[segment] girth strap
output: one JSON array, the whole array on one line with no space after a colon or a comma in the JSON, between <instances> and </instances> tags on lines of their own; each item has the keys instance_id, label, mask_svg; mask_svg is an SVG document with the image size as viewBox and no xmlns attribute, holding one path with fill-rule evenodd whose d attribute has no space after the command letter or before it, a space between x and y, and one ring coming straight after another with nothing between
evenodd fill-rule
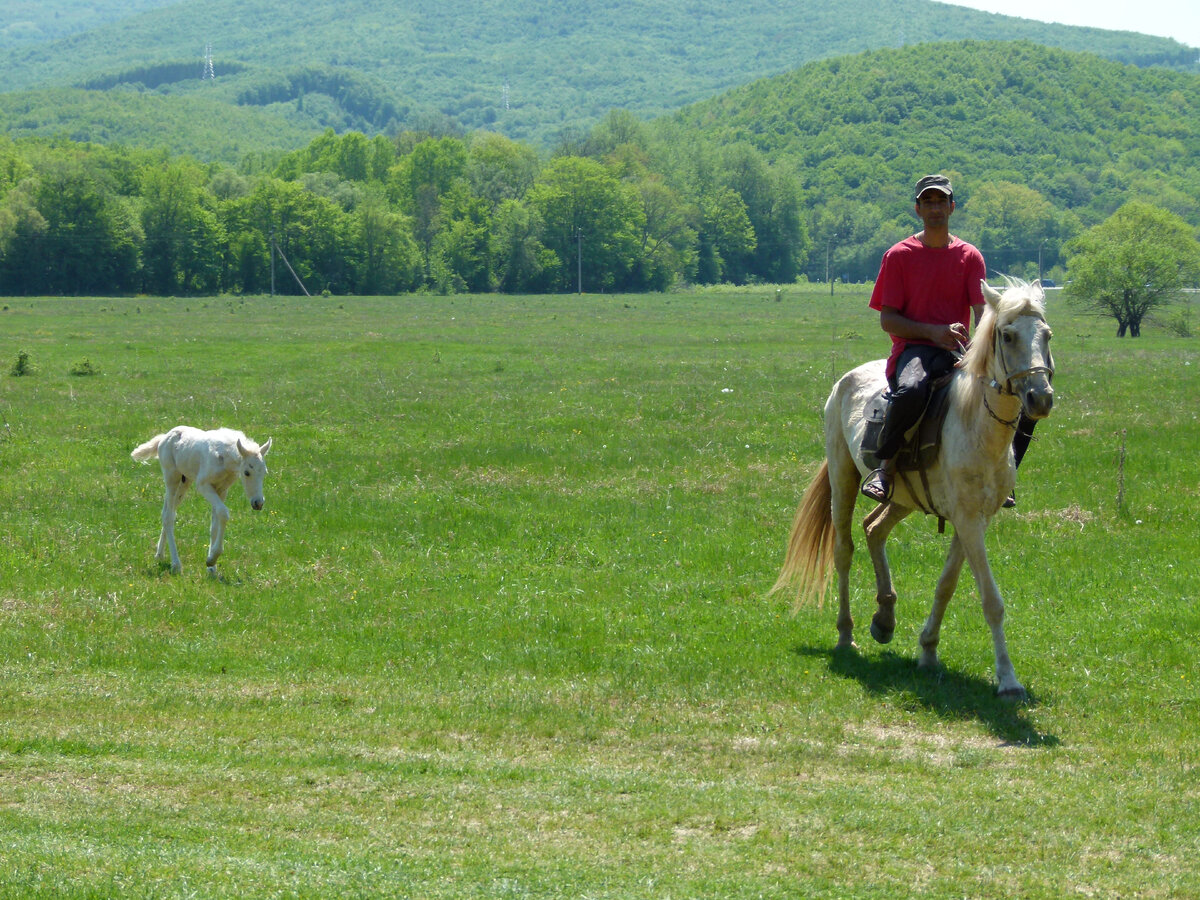
<instances>
[{"instance_id":1,"label":"girth strap","mask_svg":"<svg viewBox=\"0 0 1200 900\"><path fill-rule=\"evenodd\" d=\"M925 467L921 465L918 470L928 507L922 501L914 489L907 476L903 470L897 470L897 474L904 484L906 489L917 505L925 515L935 515L938 519L938 534L944 534L946 518L936 510L932 500L932 494Z\"/></svg>"}]
</instances>

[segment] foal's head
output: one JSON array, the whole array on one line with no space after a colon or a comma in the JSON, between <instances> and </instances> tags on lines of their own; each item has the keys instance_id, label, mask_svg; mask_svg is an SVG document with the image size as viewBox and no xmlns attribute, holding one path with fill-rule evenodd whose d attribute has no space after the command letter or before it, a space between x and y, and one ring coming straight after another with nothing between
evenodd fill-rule
<instances>
[{"instance_id":1,"label":"foal's head","mask_svg":"<svg viewBox=\"0 0 1200 900\"><path fill-rule=\"evenodd\" d=\"M247 444L240 439L237 442L237 448L241 456L238 473L245 493L253 509L260 510L264 507L263 483L267 470L264 459L271 446L272 441L269 437L267 442L261 446L251 443Z\"/></svg>"}]
</instances>

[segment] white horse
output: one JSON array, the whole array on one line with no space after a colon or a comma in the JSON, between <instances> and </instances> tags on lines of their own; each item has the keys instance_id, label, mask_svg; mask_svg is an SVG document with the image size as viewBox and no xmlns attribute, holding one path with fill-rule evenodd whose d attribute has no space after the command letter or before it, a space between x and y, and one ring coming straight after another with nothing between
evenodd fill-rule
<instances>
[{"instance_id":1,"label":"white horse","mask_svg":"<svg viewBox=\"0 0 1200 900\"><path fill-rule=\"evenodd\" d=\"M145 463L157 454L165 483L165 496L162 514L162 527L155 557L162 563L169 549L171 572L179 573L182 569L174 534L176 510L191 485L213 506L210 542L206 564L210 573L216 575L216 563L223 550L224 532L231 513L224 501L230 487L239 478L252 508L259 511L264 507L263 481L267 471L264 458L271 446L271 438L260 447L241 432L224 428L208 431L186 426L179 426L140 445L131 452L132 459Z\"/></svg>"},{"instance_id":2,"label":"white horse","mask_svg":"<svg viewBox=\"0 0 1200 900\"><path fill-rule=\"evenodd\" d=\"M943 517L953 523L954 535L920 640L920 667L935 667L942 620L966 560L979 588L984 616L992 633L999 695L1020 700L1026 696L1009 659L1003 626L1004 604L988 563L984 537L988 524L1016 483L1012 441L1021 411L1035 420L1051 414L1053 363L1049 348L1051 331L1046 322L1041 285L1009 280L1002 295L983 283L986 307L970 345L953 376L938 457L923 477L896 478L891 501L875 507L862 523L875 572L877 609L870 630L877 642L888 643L895 628L895 594L885 548L886 539L895 525L917 508ZM773 591L794 585L797 606L809 598L824 598L832 565L838 576L838 648L854 647L849 598L849 573L853 551L851 523L862 476L868 471L860 452L865 430L864 406L886 383L882 359L856 368L838 380L825 406L826 459L810 484L797 511L783 568Z\"/></svg>"}]
</instances>

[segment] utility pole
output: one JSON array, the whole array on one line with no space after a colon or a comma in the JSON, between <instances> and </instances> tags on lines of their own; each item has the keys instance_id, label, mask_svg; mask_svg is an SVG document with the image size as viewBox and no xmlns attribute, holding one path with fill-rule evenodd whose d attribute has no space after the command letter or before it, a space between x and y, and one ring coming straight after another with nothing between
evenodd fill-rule
<instances>
[{"instance_id":1,"label":"utility pole","mask_svg":"<svg viewBox=\"0 0 1200 900\"><path fill-rule=\"evenodd\" d=\"M577 243L577 282L578 294L582 295L582 231L581 227L577 227L576 231Z\"/></svg>"},{"instance_id":2,"label":"utility pole","mask_svg":"<svg viewBox=\"0 0 1200 900\"><path fill-rule=\"evenodd\" d=\"M271 296L275 297L275 251L276 247L275 232L272 228L270 235L270 288Z\"/></svg>"},{"instance_id":3,"label":"utility pole","mask_svg":"<svg viewBox=\"0 0 1200 900\"><path fill-rule=\"evenodd\" d=\"M829 235L827 242L826 269L826 280L830 288L830 297L834 296L833 282L830 279L830 266L831 246L833 242L837 237L836 233Z\"/></svg>"}]
</instances>

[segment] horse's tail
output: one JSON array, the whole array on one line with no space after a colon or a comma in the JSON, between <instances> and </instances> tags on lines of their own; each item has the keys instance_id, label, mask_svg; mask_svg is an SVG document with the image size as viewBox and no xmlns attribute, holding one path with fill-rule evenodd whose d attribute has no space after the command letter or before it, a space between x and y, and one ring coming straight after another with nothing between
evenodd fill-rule
<instances>
[{"instance_id":1,"label":"horse's tail","mask_svg":"<svg viewBox=\"0 0 1200 900\"><path fill-rule=\"evenodd\" d=\"M796 590L795 608L814 598L821 605L827 590L832 567L834 550L834 530L831 507L832 492L827 459L822 464L804 494L795 516L784 563L777 581L771 591L773 594L794 585Z\"/></svg>"},{"instance_id":2,"label":"horse's tail","mask_svg":"<svg viewBox=\"0 0 1200 900\"><path fill-rule=\"evenodd\" d=\"M160 434L135 448L131 453L131 456L134 460L145 463L156 457L159 445L166 436L166 434Z\"/></svg>"}]
</instances>

